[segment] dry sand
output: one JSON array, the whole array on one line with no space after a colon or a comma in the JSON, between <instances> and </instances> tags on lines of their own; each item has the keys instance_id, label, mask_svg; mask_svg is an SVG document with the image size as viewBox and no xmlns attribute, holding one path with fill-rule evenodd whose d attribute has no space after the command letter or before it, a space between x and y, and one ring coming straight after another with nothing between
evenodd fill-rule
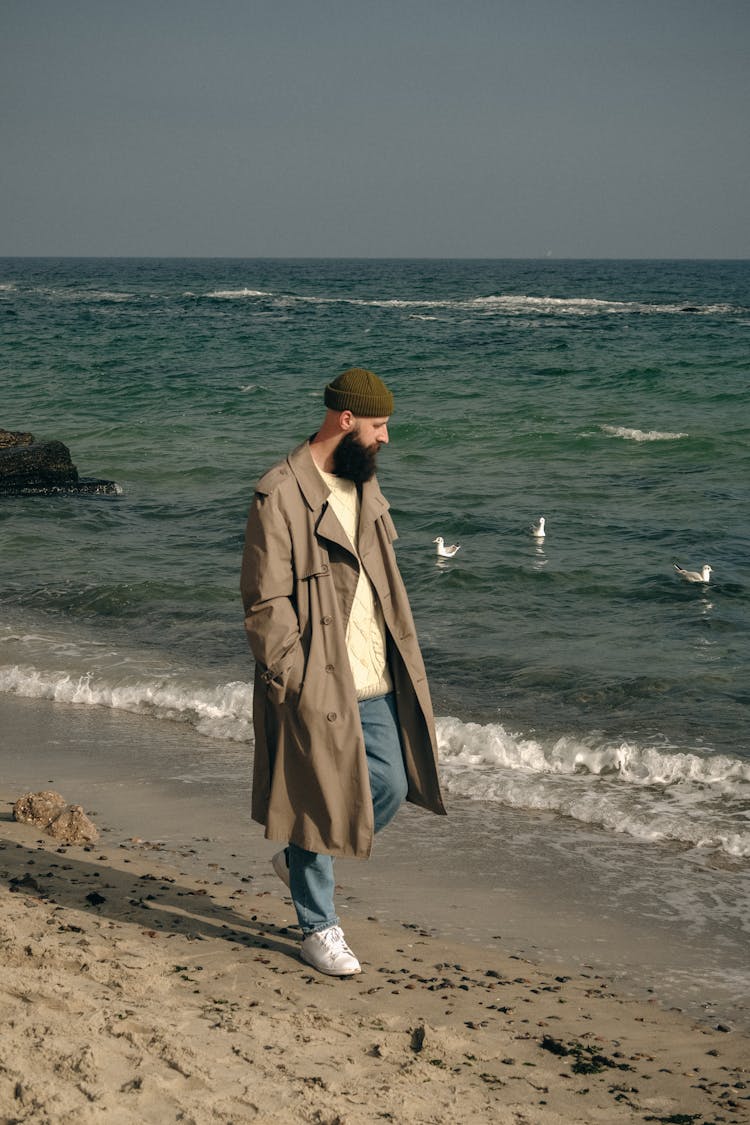
<instances>
[{"instance_id":1,"label":"dry sand","mask_svg":"<svg viewBox=\"0 0 750 1125\"><path fill-rule=\"evenodd\" d=\"M748 1039L729 1025L705 1026L653 1004L619 998L601 976L548 969L503 952L445 942L408 924L387 928L374 919L347 917L346 935L364 965L361 977L333 981L300 963L293 911L284 891L255 893L252 879L242 886L217 864L214 879L190 875L190 852L168 864L159 846L136 840L66 848L10 817L11 793L0 804L0 1009L4 1015L0 1064L0 1124L189 1123L302 1122L341 1125L386 1121L403 1123L486 1122L543 1125L661 1121L678 1125L729 1125L750 1121L750 1054Z\"/></svg>"}]
</instances>

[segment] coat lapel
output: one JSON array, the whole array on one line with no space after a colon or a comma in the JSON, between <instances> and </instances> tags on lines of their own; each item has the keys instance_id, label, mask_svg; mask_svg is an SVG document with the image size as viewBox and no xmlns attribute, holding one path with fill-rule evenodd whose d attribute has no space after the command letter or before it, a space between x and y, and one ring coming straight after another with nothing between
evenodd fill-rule
<instances>
[{"instance_id":1,"label":"coat lapel","mask_svg":"<svg viewBox=\"0 0 750 1125\"><path fill-rule=\"evenodd\" d=\"M313 520L316 536L334 543L352 556L352 545L328 501L329 491L314 462L310 450L309 439L296 448L289 456L288 461L290 468L296 479L305 502L313 514Z\"/></svg>"},{"instance_id":2,"label":"coat lapel","mask_svg":"<svg viewBox=\"0 0 750 1125\"><path fill-rule=\"evenodd\" d=\"M375 527L377 519L389 508L389 504L381 492L376 477L362 485L358 542L357 546L360 558L364 560L368 554L377 544L377 540Z\"/></svg>"}]
</instances>

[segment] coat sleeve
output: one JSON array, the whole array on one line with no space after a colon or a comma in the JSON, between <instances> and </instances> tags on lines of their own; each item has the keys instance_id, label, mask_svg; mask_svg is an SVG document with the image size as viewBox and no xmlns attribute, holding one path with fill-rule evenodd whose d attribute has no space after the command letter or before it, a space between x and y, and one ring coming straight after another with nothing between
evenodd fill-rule
<instances>
[{"instance_id":1,"label":"coat sleeve","mask_svg":"<svg viewBox=\"0 0 750 1125\"><path fill-rule=\"evenodd\" d=\"M291 536L287 522L279 506L277 495L256 492L248 517L241 575L241 589L248 640L263 680L286 691L297 659L302 657L298 618L294 602L294 581Z\"/></svg>"}]
</instances>

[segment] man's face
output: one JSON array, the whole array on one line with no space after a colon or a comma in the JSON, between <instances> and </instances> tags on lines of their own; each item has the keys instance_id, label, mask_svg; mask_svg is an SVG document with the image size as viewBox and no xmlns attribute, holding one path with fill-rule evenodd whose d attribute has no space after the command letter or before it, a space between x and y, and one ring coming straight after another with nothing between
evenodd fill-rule
<instances>
[{"instance_id":1,"label":"man's face","mask_svg":"<svg viewBox=\"0 0 750 1125\"><path fill-rule=\"evenodd\" d=\"M375 445L378 447L389 442L388 427L388 416L376 418L356 418L355 430L358 432L362 444L368 447Z\"/></svg>"},{"instance_id":2,"label":"man's face","mask_svg":"<svg viewBox=\"0 0 750 1125\"><path fill-rule=\"evenodd\" d=\"M353 419L353 427L343 437L334 451L334 474L360 484L372 478L376 470L377 454L381 445L389 442L387 425L389 417Z\"/></svg>"}]
</instances>

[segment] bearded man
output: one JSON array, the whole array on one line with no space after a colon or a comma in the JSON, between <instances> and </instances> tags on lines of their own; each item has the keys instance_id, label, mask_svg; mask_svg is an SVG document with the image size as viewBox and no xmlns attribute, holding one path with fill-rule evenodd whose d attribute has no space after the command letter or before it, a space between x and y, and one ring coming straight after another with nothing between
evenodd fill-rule
<instances>
[{"instance_id":1,"label":"bearded man","mask_svg":"<svg viewBox=\"0 0 750 1125\"><path fill-rule=\"evenodd\" d=\"M272 468L258 482L248 519L241 582L247 635L256 662L253 705L255 741L252 817L264 825L266 837L287 845L271 859L276 872L290 889L302 933L301 958L319 971L336 977L361 972L360 963L347 945L334 906L333 856L370 857L374 834L390 822L404 799L438 814L444 814L437 769L437 749L431 700L410 607L392 546L397 534L375 475L378 450L387 442L394 395L372 371L352 367L324 388L326 413L320 430Z\"/></svg>"}]
</instances>

